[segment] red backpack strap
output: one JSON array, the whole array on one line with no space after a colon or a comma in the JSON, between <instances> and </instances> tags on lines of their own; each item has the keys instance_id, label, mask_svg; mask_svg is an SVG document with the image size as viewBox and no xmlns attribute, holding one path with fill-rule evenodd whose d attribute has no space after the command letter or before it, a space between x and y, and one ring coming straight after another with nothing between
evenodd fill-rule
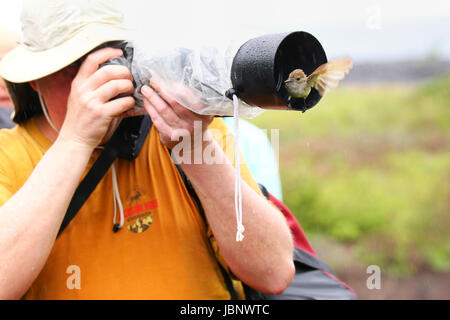
<instances>
[{"instance_id":1,"label":"red backpack strap","mask_svg":"<svg viewBox=\"0 0 450 320\"><path fill-rule=\"evenodd\" d=\"M356 298L356 294L352 288L338 278L334 273L327 265L320 261L308 240L303 230L295 217L288 207L266 190L262 192L284 215L293 236L294 242L294 247L301 250L295 250L294 255L294 260L300 261L305 264L316 268L327 277L335 281L344 287Z\"/></svg>"}]
</instances>

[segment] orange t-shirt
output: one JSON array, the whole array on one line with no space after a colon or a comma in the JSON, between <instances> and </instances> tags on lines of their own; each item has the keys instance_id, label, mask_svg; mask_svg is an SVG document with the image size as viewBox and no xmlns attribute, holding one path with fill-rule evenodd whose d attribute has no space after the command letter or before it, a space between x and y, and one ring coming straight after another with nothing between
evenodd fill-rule
<instances>
[{"instance_id":1,"label":"orange t-shirt","mask_svg":"<svg viewBox=\"0 0 450 320\"><path fill-rule=\"evenodd\" d=\"M230 299L215 255L221 256L210 244L211 232L205 224L189 194L166 148L161 144L157 130L153 127L139 156L134 162L120 159L115 161L118 184L125 215L125 226L117 233L112 232L114 207L111 168L76 216L56 241L43 269L23 299L199 299ZM40 132L33 119L24 125L13 129L0 131L0 207L20 189L52 143ZM241 176L259 194L259 189L245 164L241 166ZM222 119L215 119L209 128L227 135L231 135ZM70 285L75 271L80 288ZM229 140L225 149L224 140L220 142L229 155L231 148ZM95 159L91 159L85 173L89 170ZM234 163L232 155L229 160Z\"/></svg>"}]
</instances>

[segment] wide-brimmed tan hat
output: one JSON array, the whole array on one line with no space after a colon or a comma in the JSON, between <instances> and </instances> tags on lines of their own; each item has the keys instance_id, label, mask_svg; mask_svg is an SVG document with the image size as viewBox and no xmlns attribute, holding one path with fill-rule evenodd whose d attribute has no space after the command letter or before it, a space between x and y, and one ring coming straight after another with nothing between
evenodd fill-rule
<instances>
[{"instance_id":1,"label":"wide-brimmed tan hat","mask_svg":"<svg viewBox=\"0 0 450 320\"><path fill-rule=\"evenodd\" d=\"M62 69L74 62L100 45L112 41L127 40L128 36L123 20L123 15L118 9L113 0L25 0L23 6L21 17L23 34L23 40L18 47L8 53L0 62L0 76L9 82L16 83L24 83L42 78Z\"/></svg>"}]
</instances>

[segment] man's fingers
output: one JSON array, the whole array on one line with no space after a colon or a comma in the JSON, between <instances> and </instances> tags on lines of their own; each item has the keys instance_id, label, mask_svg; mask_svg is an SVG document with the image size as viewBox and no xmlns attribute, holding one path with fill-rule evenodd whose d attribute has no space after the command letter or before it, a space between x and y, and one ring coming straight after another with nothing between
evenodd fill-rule
<instances>
[{"instance_id":1,"label":"man's fingers","mask_svg":"<svg viewBox=\"0 0 450 320\"><path fill-rule=\"evenodd\" d=\"M202 124L206 124L205 128L207 128L212 120L213 116L205 116L199 115L186 108L174 99L172 97L169 90L163 87L160 82L152 78L151 84L155 86L154 90L148 86L144 86L141 91L144 97L144 107L151 117L156 128L158 129L162 143L171 149L175 146L178 138L183 136L192 138L195 128L195 122L200 120ZM181 85L175 88L176 96L181 98L184 103L190 101L197 104L199 100L191 90L185 86Z\"/></svg>"},{"instance_id":2,"label":"man's fingers","mask_svg":"<svg viewBox=\"0 0 450 320\"><path fill-rule=\"evenodd\" d=\"M172 108L172 106L169 101L167 101L160 96L153 90L149 86L144 86L141 91L145 97L164 120L168 125L175 127L179 125L181 119L177 115Z\"/></svg>"},{"instance_id":3,"label":"man's fingers","mask_svg":"<svg viewBox=\"0 0 450 320\"><path fill-rule=\"evenodd\" d=\"M164 100L169 99L169 103L171 108L178 117L180 119L184 122L194 123L196 121L205 121L209 124L213 120L213 116L204 115L197 113L191 110L203 110L205 106L198 97L191 89L180 83L173 84L173 87L171 91L168 90L164 82L159 79L155 77L151 77L150 83L154 88L155 90ZM182 104L172 97L170 91L181 101L184 103ZM184 106L184 105L188 105L189 109Z\"/></svg>"},{"instance_id":4,"label":"man's fingers","mask_svg":"<svg viewBox=\"0 0 450 320\"><path fill-rule=\"evenodd\" d=\"M133 81L133 77L130 71L126 66L120 65L107 65L97 70L89 79L89 87L94 90L98 88L103 85L109 81L116 79L116 80L121 79L125 79Z\"/></svg>"},{"instance_id":5,"label":"man's fingers","mask_svg":"<svg viewBox=\"0 0 450 320\"><path fill-rule=\"evenodd\" d=\"M164 99L168 104L172 105L178 103L173 97L169 95L165 86L162 81L154 76L150 79L150 84L154 91Z\"/></svg>"},{"instance_id":6,"label":"man's fingers","mask_svg":"<svg viewBox=\"0 0 450 320\"><path fill-rule=\"evenodd\" d=\"M82 64L77 75L77 78L85 79L89 77L97 71L100 65L113 58L122 56L123 54L122 50L114 48L104 48L93 52L87 55Z\"/></svg>"},{"instance_id":7,"label":"man's fingers","mask_svg":"<svg viewBox=\"0 0 450 320\"><path fill-rule=\"evenodd\" d=\"M106 83L102 86L96 90L96 95L101 102L106 102L112 99L121 94L132 94L134 90L133 84L130 80L121 79L117 80L111 80Z\"/></svg>"},{"instance_id":8,"label":"man's fingers","mask_svg":"<svg viewBox=\"0 0 450 320\"><path fill-rule=\"evenodd\" d=\"M150 116L152 120L153 124L162 135L170 136L172 133L172 129L161 116L156 109L151 103L148 99L144 99L144 106L146 110Z\"/></svg>"},{"instance_id":9,"label":"man's fingers","mask_svg":"<svg viewBox=\"0 0 450 320\"><path fill-rule=\"evenodd\" d=\"M167 88L163 82L163 81L154 76L150 80L150 84L153 88L155 92L171 106L171 108L178 118L185 120L195 120L195 116L192 111L191 111L182 105L174 98L169 94ZM185 97L189 97L190 92L187 92L186 88L180 86L180 93Z\"/></svg>"},{"instance_id":10,"label":"man's fingers","mask_svg":"<svg viewBox=\"0 0 450 320\"><path fill-rule=\"evenodd\" d=\"M121 97L123 98L118 98L111 101L103 105L102 110L105 116L112 118L119 116L126 112L135 106L135 100L131 97Z\"/></svg>"},{"instance_id":11,"label":"man's fingers","mask_svg":"<svg viewBox=\"0 0 450 320\"><path fill-rule=\"evenodd\" d=\"M196 115L192 111L181 104L178 101L173 95L179 96L185 105L189 105L192 110L201 110L205 107L201 100L194 94L195 93L183 84L173 84L172 95L169 91L165 83L160 79L154 76L150 80L150 84L159 95L171 105L178 116L183 119L185 118L194 119Z\"/></svg>"}]
</instances>

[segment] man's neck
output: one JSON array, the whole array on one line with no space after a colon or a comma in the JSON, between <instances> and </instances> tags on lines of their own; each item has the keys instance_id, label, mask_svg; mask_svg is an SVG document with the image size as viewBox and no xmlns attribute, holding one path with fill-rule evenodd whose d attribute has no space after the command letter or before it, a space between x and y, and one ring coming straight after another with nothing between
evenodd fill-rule
<instances>
[{"instance_id":1,"label":"man's neck","mask_svg":"<svg viewBox=\"0 0 450 320\"><path fill-rule=\"evenodd\" d=\"M42 115L35 117L36 124L43 135L53 143L55 142L58 137L58 133L51 127L46 118Z\"/></svg>"}]
</instances>

